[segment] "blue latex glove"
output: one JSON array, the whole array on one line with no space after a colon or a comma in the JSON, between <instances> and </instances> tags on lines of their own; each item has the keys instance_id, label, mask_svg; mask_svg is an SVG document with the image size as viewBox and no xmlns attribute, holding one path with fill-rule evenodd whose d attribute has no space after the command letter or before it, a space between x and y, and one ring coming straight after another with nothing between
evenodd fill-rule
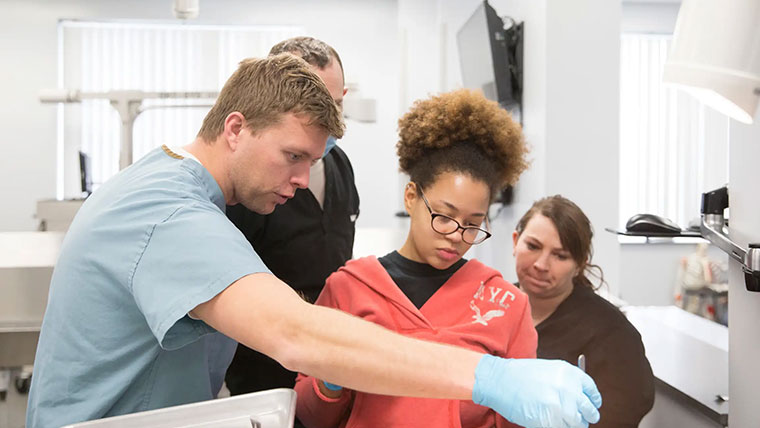
<instances>
[{"instance_id":1,"label":"blue latex glove","mask_svg":"<svg viewBox=\"0 0 760 428\"><path fill-rule=\"evenodd\" d=\"M485 354L481 359L475 371L475 384L473 390L473 401L478 404L492 408L511 422L529 428L547 427L560 428L588 427L589 423L599 422L600 415L597 409L602 403L602 398L593 380L585 373L576 367L560 360L524 359L504 359Z\"/></svg>"},{"instance_id":2,"label":"blue latex glove","mask_svg":"<svg viewBox=\"0 0 760 428\"><path fill-rule=\"evenodd\" d=\"M329 383L325 381L322 381L325 387L330 390L332 391L336 391L344 389L341 386Z\"/></svg>"}]
</instances>

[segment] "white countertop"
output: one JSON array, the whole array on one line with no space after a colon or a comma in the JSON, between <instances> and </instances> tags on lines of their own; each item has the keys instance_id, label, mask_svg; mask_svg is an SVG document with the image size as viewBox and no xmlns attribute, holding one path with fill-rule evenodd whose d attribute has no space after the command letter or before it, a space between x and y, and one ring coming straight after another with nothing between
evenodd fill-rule
<instances>
[{"instance_id":1,"label":"white countertop","mask_svg":"<svg viewBox=\"0 0 760 428\"><path fill-rule=\"evenodd\" d=\"M65 233L63 232L0 232L0 268L50 267L54 266L58 258Z\"/></svg>"}]
</instances>

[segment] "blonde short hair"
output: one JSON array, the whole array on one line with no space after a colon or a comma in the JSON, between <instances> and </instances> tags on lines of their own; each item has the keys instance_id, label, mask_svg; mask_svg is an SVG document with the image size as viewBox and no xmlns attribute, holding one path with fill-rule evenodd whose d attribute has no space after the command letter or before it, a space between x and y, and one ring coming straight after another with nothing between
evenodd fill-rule
<instances>
[{"instance_id":1,"label":"blonde short hair","mask_svg":"<svg viewBox=\"0 0 760 428\"><path fill-rule=\"evenodd\" d=\"M245 118L247 127L253 132L260 131L280 122L282 115L289 113L308 116L310 123L320 126L337 138L341 138L345 130L340 111L320 77L312 71L308 63L296 56L286 53L264 58L251 58L241 61L238 68L226 82L216 102L204 119L198 136L207 142L212 142L222 133L227 116L233 112L240 112Z\"/></svg>"}]
</instances>

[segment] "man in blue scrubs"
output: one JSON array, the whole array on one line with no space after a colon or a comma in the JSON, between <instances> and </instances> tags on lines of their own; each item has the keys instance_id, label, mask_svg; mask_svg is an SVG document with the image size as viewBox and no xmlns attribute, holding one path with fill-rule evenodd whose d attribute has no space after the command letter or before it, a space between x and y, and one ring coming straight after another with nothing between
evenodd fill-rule
<instances>
[{"instance_id":1,"label":"man in blue scrubs","mask_svg":"<svg viewBox=\"0 0 760 428\"><path fill-rule=\"evenodd\" d=\"M219 371L221 362L209 357L205 339L216 330L275 359L287 368L357 390L383 394L470 400L491 407L519 425L580 427L596 421L601 400L591 378L565 362L534 360L506 360L459 348L410 339L337 311L305 303L292 289L271 274L239 230L224 216L225 205L241 204L264 215L293 196L296 189L308 187L310 165L322 157L328 135L340 138L344 132L339 110L326 87L305 61L292 55L284 54L262 59L245 60L230 78L204 121L196 140L182 148L159 147L106 183L85 202L68 231L55 270L37 352L26 420L28 428L60 426L81 421L211 399L214 393L210 373Z\"/></svg>"}]
</instances>

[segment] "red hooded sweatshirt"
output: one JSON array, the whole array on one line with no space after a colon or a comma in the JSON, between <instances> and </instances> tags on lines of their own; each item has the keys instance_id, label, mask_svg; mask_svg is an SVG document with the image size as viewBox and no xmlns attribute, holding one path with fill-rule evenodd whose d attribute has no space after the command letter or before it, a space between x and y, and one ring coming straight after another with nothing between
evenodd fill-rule
<instances>
[{"instance_id":1,"label":"red hooded sweatshirt","mask_svg":"<svg viewBox=\"0 0 760 428\"><path fill-rule=\"evenodd\" d=\"M470 260L454 273L428 301L419 309L406 297L374 256L351 261L328 278L316 304L340 309L410 337L454 345L506 358L536 358L537 335L533 326L527 296L513 285L503 280L499 272L475 260ZM492 410L469 401L399 397L371 394L344 389L340 398L330 399L319 392L317 379L299 373L295 388L298 394L297 416L308 428L410 427L438 427L462 428L511 427L515 426Z\"/></svg>"}]
</instances>

